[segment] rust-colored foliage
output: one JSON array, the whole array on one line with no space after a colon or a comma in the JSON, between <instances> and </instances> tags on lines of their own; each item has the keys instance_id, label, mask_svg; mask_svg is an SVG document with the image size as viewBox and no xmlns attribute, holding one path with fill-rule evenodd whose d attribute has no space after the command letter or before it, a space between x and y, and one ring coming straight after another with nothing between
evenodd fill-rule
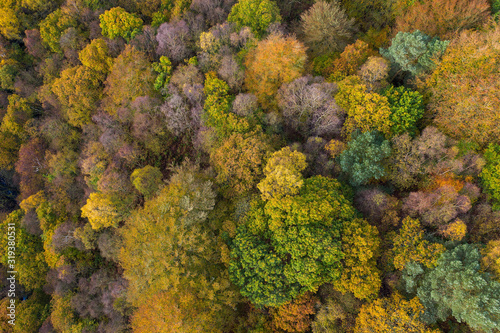
<instances>
[{"instance_id":1,"label":"rust-colored foliage","mask_svg":"<svg viewBox=\"0 0 500 333\"><path fill-rule=\"evenodd\" d=\"M45 169L45 154L46 144L40 139L36 138L21 146L19 153L19 158L15 166L16 171L20 176L20 184L22 199L25 199L43 189L44 182L43 173Z\"/></svg>"},{"instance_id":2,"label":"rust-colored foliage","mask_svg":"<svg viewBox=\"0 0 500 333\"><path fill-rule=\"evenodd\" d=\"M415 30L419 30L431 36L438 36L448 38L458 31L477 27L486 21L490 15L490 6L488 0L428 0L421 2L417 1L404 12L404 14L397 17L395 31L413 32Z\"/></svg>"},{"instance_id":3,"label":"rust-colored foliage","mask_svg":"<svg viewBox=\"0 0 500 333\"><path fill-rule=\"evenodd\" d=\"M347 76L356 74L358 70L366 61L370 56L375 56L376 53L372 50L368 44L361 40L357 40L356 42L345 47L344 51L341 53L339 58L335 59L330 67L326 70L326 74L329 74L328 81L332 82L341 80Z\"/></svg>"},{"instance_id":4,"label":"rust-colored foliage","mask_svg":"<svg viewBox=\"0 0 500 333\"><path fill-rule=\"evenodd\" d=\"M315 312L314 306L319 300L310 292L308 292L303 295L277 308L271 309L270 313L272 317L272 327L275 332L284 332L282 331L293 333L306 332L310 327L312 320L312 316Z\"/></svg>"}]
</instances>

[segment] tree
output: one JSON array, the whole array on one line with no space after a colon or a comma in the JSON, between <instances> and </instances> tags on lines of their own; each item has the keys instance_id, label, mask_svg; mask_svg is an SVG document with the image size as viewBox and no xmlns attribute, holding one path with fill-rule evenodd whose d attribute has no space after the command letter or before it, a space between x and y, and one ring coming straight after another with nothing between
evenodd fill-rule
<instances>
[{"instance_id":1,"label":"tree","mask_svg":"<svg viewBox=\"0 0 500 333\"><path fill-rule=\"evenodd\" d=\"M104 92L106 96L103 101L105 109L109 114L114 115L119 107L128 107L134 99L140 96L155 96L154 87L155 76L149 62L148 62L144 53L136 50L133 46L127 45L124 50L116 59L106 80Z\"/></svg>"},{"instance_id":2,"label":"tree","mask_svg":"<svg viewBox=\"0 0 500 333\"><path fill-rule=\"evenodd\" d=\"M258 306L279 306L307 291L315 291L322 283L335 282L340 278L342 269L341 260L344 255L341 250L341 236L342 224L354 217L354 210L346 196L348 191L336 180L320 176L316 176L305 180L303 186L297 195L264 202L258 201L253 202L243 224L238 228L235 236L232 240L231 259L229 270L233 282L241 288L241 294L249 298L252 303Z\"/></svg>"},{"instance_id":3,"label":"tree","mask_svg":"<svg viewBox=\"0 0 500 333\"><path fill-rule=\"evenodd\" d=\"M500 100L498 92L498 72L500 68L500 51L493 46L500 35L500 28L498 27L485 33L473 32L464 32L457 38L453 42L447 50L438 66L425 82L424 87L426 92L430 93L430 99L429 103L430 109L435 115L434 121L444 132L456 139L462 139L475 142L484 148L490 143L498 143L500 135L500 124L496 111L500 106Z\"/></svg>"},{"instance_id":4,"label":"tree","mask_svg":"<svg viewBox=\"0 0 500 333\"><path fill-rule=\"evenodd\" d=\"M154 88L162 93L162 95L168 95L168 90L167 88L171 78L172 70L172 65L168 57L160 56L159 62L153 63L153 69L158 73L155 81Z\"/></svg>"},{"instance_id":5,"label":"tree","mask_svg":"<svg viewBox=\"0 0 500 333\"><path fill-rule=\"evenodd\" d=\"M350 19L345 13L338 1L328 2L322 1L318 1L308 10L301 15L301 25L304 32L304 40L306 45L316 54L324 54L332 52L341 52L351 39L354 31L354 19Z\"/></svg>"},{"instance_id":6,"label":"tree","mask_svg":"<svg viewBox=\"0 0 500 333\"><path fill-rule=\"evenodd\" d=\"M347 144L347 148L340 154L339 160L342 171L348 174L350 183L354 186L358 186L367 183L373 179L377 180L385 176L386 173L384 163L391 153L391 149L388 141L383 138L379 133L373 131L358 134Z\"/></svg>"},{"instance_id":7,"label":"tree","mask_svg":"<svg viewBox=\"0 0 500 333\"><path fill-rule=\"evenodd\" d=\"M331 136L339 133L343 118L343 113L336 103L333 97L335 88L335 84L323 82L318 82L310 76L306 76L296 79L289 83L284 83L278 91L277 97L278 105L282 112L285 124L304 137L309 137L310 135L327 136Z\"/></svg>"},{"instance_id":8,"label":"tree","mask_svg":"<svg viewBox=\"0 0 500 333\"><path fill-rule=\"evenodd\" d=\"M35 290L29 298L19 303L16 315L16 324L14 327L14 333L32 333L39 332L39 329L45 320L49 316L50 306L50 297L40 290Z\"/></svg>"},{"instance_id":9,"label":"tree","mask_svg":"<svg viewBox=\"0 0 500 333\"><path fill-rule=\"evenodd\" d=\"M228 18L228 22L232 22L236 24L237 28L240 29L245 26L250 27L252 31L256 36L261 37L266 31L269 25L275 22L280 22L281 18L278 6L276 4L274 0L239 0L232 8Z\"/></svg>"},{"instance_id":10,"label":"tree","mask_svg":"<svg viewBox=\"0 0 500 333\"><path fill-rule=\"evenodd\" d=\"M488 242L486 248L484 248L482 252L483 256L482 261L482 267L491 272L492 272L497 281L500 282L500 240L493 240Z\"/></svg>"},{"instance_id":11,"label":"tree","mask_svg":"<svg viewBox=\"0 0 500 333\"><path fill-rule=\"evenodd\" d=\"M487 21L490 15L490 5L488 1L484 0L467 1L461 0L442 0L438 1L426 1L414 3L406 10L402 14L397 17L395 31L409 32L417 29L431 36L438 36L447 38L459 31L467 29L471 29L479 27Z\"/></svg>"},{"instance_id":12,"label":"tree","mask_svg":"<svg viewBox=\"0 0 500 333\"><path fill-rule=\"evenodd\" d=\"M364 333L372 332L381 333L391 332L434 333L440 332L437 330L432 330L426 327L425 323L421 319L421 314L423 310L423 306L417 297L407 301L398 293L394 293L390 298L382 298L368 304L363 305L359 314L356 320L355 332Z\"/></svg>"},{"instance_id":13,"label":"tree","mask_svg":"<svg viewBox=\"0 0 500 333\"><path fill-rule=\"evenodd\" d=\"M43 287L46 283L45 278L48 268L44 259L43 248L43 244L41 238L35 235L28 233L21 225L21 221L24 215L23 210L16 210L12 212L1 222L0 227L4 235L0 239L0 245L4 250L1 257L1 263L10 270L14 268L19 273L18 278L19 283L23 285L28 290L33 290ZM14 264L11 257L14 251ZM15 238L14 242L11 238Z\"/></svg>"},{"instance_id":14,"label":"tree","mask_svg":"<svg viewBox=\"0 0 500 333\"><path fill-rule=\"evenodd\" d=\"M419 220L407 217L402 221L402 225L398 233L394 238L391 253L393 257L393 264L396 269L403 270L407 263L413 261L428 267L433 267L440 255L445 249L441 244L431 243L424 238L424 231L420 224Z\"/></svg>"},{"instance_id":15,"label":"tree","mask_svg":"<svg viewBox=\"0 0 500 333\"><path fill-rule=\"evenodd\" d=\"M95 192L90 194L85 205L81 209L82 217L87 217L93 229L98 230L102 228L113 227L117 227L120 222L124 219L126 209L129 203L128 198L120 198L115 195L104 194L99 192Z\"/></svg>"},{"instance_id":16,"label":"tree","mask_svg":"<svg viewBox=\"0 0 500 333\"><path fill-rule=\"evenodd\" d=\"M255 132L251 132L247 134L234 133L228 138L218 147L213 150L210 155L210 161L217 173L216 182L221 185L226 194L235 195L240 195L249 191L255 187L259 179L261 179L263 166L271 147L263 133Z\"/></svg>"},{"instance_id":17,"label":"tree","mask_svg":"<svg viewBox=\"0 0 500 333\"><path fill-rule=\"evenodd\" d=\"M15 168L20 177L20 187L22 198L25 199L43 189L44 183L43 173L45 170L45 156L46 144L40 138L35 138L22 145L19 151L19 157Z\"/></svg>"},{"instance_id":18,"label":"tree","mask_svg":"<svg viewBox=\"0 0 500 333\"><path fill-rule=\"evenodd\" d=\"M425 191L411 192L409 196L403 200L403 211L414 217L420 217L425 225L435 226L442 226L456 217L469 211L472 206L469 196L458 193L463 187L463 183L458 182L455 186L446 183L437 186L431 191Z\"/></svg>"},{"instance_id":19,"label":"tree","mask_svg":"<svg viewBox=\"0 0 500 333\"><path fill-rule=\"evenodd\" d=\"M303 71L306 59L305 47L299 41L292 37L285 37L277 35L271 35L264 40L260 41L255 49L250 51L245 59L246 72L245 82L246 88L257 96L262 107L266 109L274 108L276 104L274 97L280 86L284 83L288 83L301 76Z\"/></svg>"},{"instance_id":20,"label":"tree","mask_svg":"<svg viewBox=\"0 0 500 333\"><path fill-rule=\"evenodd\" d=\"M359 78L351 75L339 83L339 89L335 99L339 106L346 110L347 117L342 130L345 136L350 136L357 128L364 132L372 130L376 130L382 133L387 137L391 134L392 123L390 118L391 112L387 98L376 93L367 93L367 86L361 83Z\"/></svg>"},{"instance_id":21,"label":"tree","mask_svg":"<svg viewBox=\"0 0 500 333\"><path fill-rule=\"evenodd\" d=\"M103 39L97 38L99 39L93 39L85 48L81 50L78 54L79 59L84 66L97 72L108 74L113 63L113 60L110 56L108 47L106 43Z\"/></svg>"},{"instance_id":22,"label":"tree","mask_svg":"<svg viewBox=\"0 0 500 333\"><path fill-rule=\"evenodd\" d=\"M133 184L136 189L148 199L156 193L160 187L162 178L163 177L161 172L158 168L154 167L148 165L143 168L139 169L135 169L132 173L130 177Z\"/></svg>"},{"instance_id":23,"label":"tree","mask_svg":"<svg viewBox=\"0 0 500 333\"><path fill-rule=\"evenodd\" d=\"M24 98L16 94L12 94L8 96L8 103L7 111L1 121L0 130L4 132L9 132L17 137L24 138L25 131L24 130L24 126L27 121L33 117L33 111L27 99Z\"/></svg>"},{"instance_id":24,"label":"tree","mask_svg":"<svg viewBox=\"0 0 500 333\"><path fill-rule=\"evenodd\" d=\"M376 261L379 254L379 249L380 241L376 227L369 225L367 221L363 219L354 219L343 224L342 235L342 249L345 255L343 262L344 268L340 280L334 284L337 289L343 293L348 292L353 293L356 298L363 299L372 299L376 297L381 287L381 273L376 266Z\"/></svg>"},{"instance_id":25,"label":"tree","mask_svg":"<svg viewBox=\"0 0 500 333\"><path fill-rule=\"evenodd\" d=\"M223 332L224 326L229 327L232 323L228 320L232 317L222 317L229 314L217 312L210 308L209 300L198 296L187 288L185 290L179 293L175 293L171 291L166 291L153 295L140 305L138 309L133 315L131 321L133 332L140 333L163 333L186 332L202 332L219 333Z\"/></svg>"},{"instance_id":26,"label":"tree","mask_svg":"<svg viewBox=\"0 0 500 333\"><path fill-rule=\"evenodd\" d=\"M374 91L376 92L383 88L388 84L387 81L389 75L390 63L385 59L381 57L374 56L370 56L367 60L361 67L357 73L357 74L365 83L369 91Z\"/></svg>"},{"instance_id":27,"label":"tree","mask_svg":"<svg viewBox=\"0 0 500 333\"><path fill-rule=\"evenodd\" d=\"M225 271L221 269L215 245L216 237L205 221L215 205L215 194L212 189L212 185L194 166L184 166L176 170L168 185L159 191L155 197L146 201L144 207L140 207L132 211L120 233L123 239L119 260L129 284L127 296L132 305L139 306L143 301L163 291L172 292L175 297L181 297L183 290L189 286L188 291L212 304L211 311L227 311L226 304L233 304L235 298Z\"/></svg>"},{"instance_id":28,"label":"tree","mask_svg":"<svg viewBox=\"0 0 500 333\"><path fill-rule=\"evenodd\" d=\"M65 70L61 72L61 77L55 80L52 86L52 90L57 97L62 106L69 123L74 126L78 127L82 127L90 122L92 115L96 109L96 104L102 95L102 85L103 75L87 67L81 66L77 66Z\"/></svg>"},{"instance_id":29,"label":"tree","mask_svg":"<svg viewBox=\"0 0 500 333\"><path fill-rule=\"evenodd\" d=\"M441 228L440 227L439 233L443 236L453 241L460 241L466 236L467 232L467 226L462 220L458 219L456 219L456 220Z\"/></svg>"},{"instance_id":30,"label":"tree","mask_svg":"<svg viewBox=\"0 0 500 333\"><path fill-rule=\"evenodd\" d=\"M18 153L21 143L20 139L15 135L10 132L2 131L0 129L0 167L9 170L13 168L17 159Z\"/></svg>"},{"instance_id":31,"label":"tree","mask_svg":"<svg viewBox=\"0 0 500 333\"><path fill-rule=\"evenodd\" d=\"M47 46L52 52L63 53L60 45L60 40L63 34L67 29L72 27L76 27L77 23L76 20L67 13L62 11L60 7L47 16L44 20L40 22L40 35L45 46Z\"/></svg>"},{"instance_id":32,"label":"tree","mask_svg":"<svg viewBox=\"0 0 500 333\"><path fill-rule=\"evenodd\" d=\"M272 308L270 312L272 319L271 325L278 331L283 331L293 333L307 332L312 322L312 316L315 312L315 304L319 301L311 292L306 292L305 294L295 299L276 308Z\"/></svg>"},{"instance_id":33,"label":"tree","mask_svg":"<svg viewBox=\"0 0 500 333\"><path fill-rule=\"evenodd\" d=\"M302 177L301 173L307 166L305 154L295 151L291 151L289 147L286 147L272 154L267 163L264 169L264 175L266 176L257 186L261 192L261 196L263 200L274 199L278 199L285 196L297 194L304 183Z\"/></svg>"},{"instance_id":34,"label":"tree","mask_svg":"<svg viewBox=\"0 0 500 333\"><path fill-rule=\"evenodd\" d=\"M439 59L446 49L450 41L442 41L436 37L432 38L416 29L413 33L405 32L400 32L392 39L391 44L387 49L380 48L381 55L387 59L399 70L407 71L416 76L433 70L436 66L436 59Z\"/></svg>"},{"instance_id":35,"label":"tree","mask_svg":"<svg viewBox=\"0 0 500 333\"><path fill-rule=\"evenodd\" d=\"M470 244L463 244L444 252L438 260L436 267L425 274L417 288L417 295L426 309L421 318L430 324L440 320L445 320L452 315L459 322L465 322L473 329L491 332L500 328L500 283L490 279L489 275L481 272L480 261L481 257L479 252L475 246Z\"/></svg>"},{"instance_id":36,"label":"tree","mask_svg":"<svg viewBox=\"0 0 500 333\"><path fill-rule=\"evenodd\" d=\"M415 135L417 128L417 123L422 117L424 113L424 109L423 96L419 93L403 86L397 87L391 86L383 90L381 94L387 96L391 111L390 120L392 124L391 130L392 134L398 135L401 134L408 133L413 136Z\"/></svg>"},{"instance_id":37,"label":"tree","mask_svg":"<svg viewBox=\"0 0 500 333\"><path fill-rule=\"evenodd\" d=\"M193 43L193 27L190 27L188 23L184 20L177 20L179 21L170 22L162 24L159 28L155 39L158 41L158 48L157 53L168 57L172 62L178 63L187 58L192 54L191 47L190 47Z\"/></svg>"},{"instance_id":38,"label":"tree","mask_svg":"<svg viewBox=\"0 0 500 333\"><path fill-rule=\"evenodd\" d=\"M490 144L484 153L484 157L486 161L486 164L482 171L480 175L484 189L492 203L493 209L496 210L500 210L500 145L494 144Z\"/></svg>"},{"instance_id":39,"label":"tree","mask_svg":"<svg viewBox=\"0 0 500 333\"><path fill-rule=\"evenodd\" d=\"M326 76L330 82L343 80L345 77L356 74L358 70L367 60L371 56L375 54L375 53L368 44L358 39L355 43L346 46L345 48L338 58L334 59L328 67L324 71Z\"/></svg>"},{"instance_id":40,"label":"tree","mask_svg":"<svg viewBox=\"0 0 500 333\"><path fill-rule=\"evenodd\" d=\"M215 73L209 71L206 75L205 85L203 91L206 97L204 105L204 120L205 124L213 128L220 140L230 137L232 135L249 133L250 128L250 124L245 118L229 112L231 104L230 102L229 87L226 82L221 80L216 77Z\"/></svg>"},{"instance_id":41,"label":"tree","mask_svg":"<svg viewBox=\"0 0 500 333\"><path fill-rule=\"evenodd\" d=\"M0 9L0 33L6 38L10 40L15 39L19 39L22 25L18 17L19 14L13 9L3 5Z\"/></svg>"},{"instance_id":42,"label":"tree","mask_svg":"<svg viewBox=\"0 0 500 333\"><path fill-rule=\"evenodd\" d=\"M113 39L119 36L123 37L128 41L141 31L143 22L139 17L134 14L130 14L124 9L120 7L115 7L106 11L99 16L100 22L100 26L102 30L102 35L111 39Z\"/></svg>"}]
</instances>

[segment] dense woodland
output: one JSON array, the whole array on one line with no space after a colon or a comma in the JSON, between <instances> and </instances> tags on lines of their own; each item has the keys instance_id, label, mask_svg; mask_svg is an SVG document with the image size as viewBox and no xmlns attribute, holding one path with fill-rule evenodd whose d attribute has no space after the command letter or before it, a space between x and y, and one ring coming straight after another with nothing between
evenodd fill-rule
<instances>
[{"instance_id":1,"label":"dense woodland","mask_svg":"<svg viewBox=\"0 0 500 333\"><path fill-rule=\"evenodd\" d=\"M3 0L0 5L0 172L1 332L121 333L192 332L230 333L299 332L500 332L500 48L500 0ZM16 325L7 324L8 224L16 226Z\"/></svg>"}]
</instances>

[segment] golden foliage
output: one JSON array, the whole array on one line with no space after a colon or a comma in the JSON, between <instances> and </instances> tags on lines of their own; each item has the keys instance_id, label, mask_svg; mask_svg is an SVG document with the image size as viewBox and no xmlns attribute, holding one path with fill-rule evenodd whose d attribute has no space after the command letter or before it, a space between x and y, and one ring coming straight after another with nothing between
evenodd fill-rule
<instances>
[{"instance_id":1,"label":"golden foliage","mask_svg":"<svg viewBox=\"0 0 500 333\"><path fill-rule=\"evenodd\" d=\"M303 72L306 59L306 48L294 37L285 37L274 34L258 43L256 48L250 51L245 59L246 73L245 84L247 89L256 95L263 108L268 110L276 107L275 95L283 83L288 83L300 77Z\"/></svg>"},{"instance_id":2,"label":"golden foliage","mask_svg":"<svg viewBox=\"0 0 500 333\"><path fill-rule=\"evenodd\" d=\"M394 293L390 298L386 298L378 299L371 303L363 305L356 321L355 333L436 333L441 332L438 330L430 330L418 317L423 313L424 308L417 297L407 301L398 293Z\"/></svg>"},{"instance_id":3,"label":"golden foliage","mask_svg":"<svg viewBox=\"0 0 500 333\"><path fill-rule=\"evenodd\" d=\"M434 266L441 253L445 250L444 246L440 244L433 244L424 239L424 231L420 224L419 220L406 217L402 222L402 226L399 231L398 235L394 238L392 251L394 267L399 270L402 270L408 262L413 261L420 263L428 267Z\"/></svg>"},{"instance_id":4,"label":"golden foliage","mask_svg":"<svg viewBox=\"0 0 500 333\"><path fill-rule=\"evenodd\" d=\"M372 130L376 130L387 136L390 135L392 123L390 119L391 112L387 97L374 93L366 93L367 89L366 85L362 84L358 76L350 76L339 83L339 90L335 98L338 105L345 109L348 115L342 130L345 136L350 136L355 129L359 129L363 132L367 132Z\"/></svg>"}]
</instances>

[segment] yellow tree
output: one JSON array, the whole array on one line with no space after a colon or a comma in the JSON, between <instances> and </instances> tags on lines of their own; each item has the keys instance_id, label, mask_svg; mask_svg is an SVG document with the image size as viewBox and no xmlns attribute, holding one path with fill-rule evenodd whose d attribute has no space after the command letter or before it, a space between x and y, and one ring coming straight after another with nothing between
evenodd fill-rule
<instances>
[{"instance_id":1,"label":"yellow tree","mask_svg":"<svg viewBox=\"0 0 500 333\"><path fill-rule=\"evenodd\" d=\"M80 60L83 65L98 72L103 73L108 73L113 63L113 59L109 55L108 48L106 42L102 39L94 39L85 48L80 51L78 55Z\"/></svg>"},{"instance_id":2,"label":"yellow tree","mask_svg":"<svg viewBox=\"0 0 500 333\"><path fill-rule=\"evenodd\" d=\"M392 254L394 267L399 270L402 270L408 262L413 261L424 265L427 267L432 267L436 262L440 255L445 249L443 245L439 244L433 244L424 239L424 231L420 224L419 220L407 217L402 221L402 226L393 241L393 245Z\"/></svg>"},{"instance_id":3,"label":"yellow tree","mask_svg":"<svg viewBox=\"0 0 500 333\"><path fill-rule=\"evenodd\" d=\"M217 148L211 153L210 158L211 163L217 173L216 182L221 185L227 194L240 195L254 188L257 182L262 176L263 165L271 148L264 134L257 132L253 132L245 134L234 133Z\"/></svg>"},{"instance_id":4,"label":"yellow tree","mask_svg":"<svg viewBox=\"0 0 500 333\"><path fill-rule=\"evenodd\" d=\"M343 227L342 244L342 249L345 256L343 262L344 269L340 280L335 283L335 287L342 292L352 292L354 296L360 299L372 299L377 296L381 286L381 274L376 265L376 261L379 254L379 249L380 241L376 227L370 225L366 220L357 218L344 223Z\"/></svg>"},{"instance_id":5,"label":"yellow tree","mask_svg":"<svg viewBox=\"0 0 500 333\"><path fill-rule=\"evenodd\" d=\"M266 176L257 186L261 192L262 199L267 200L272 198L277 199L289 195L294 195L298 193L303 184L303 178L301 173L307 166L305 155L297 151L293 151L288 147L284 147L279 151L275 152L268 161L264 170L264 175Z\"/></svg>"},{"instance_id":6,"label":"yellow tree","mask_svg":"<svg viewBox=\"0 0 500 333\"><path fill-rule=\"evenodd\" d=\"M338 105L345 109L347 113L347 118L342 129L344 134L348 137L356 129L360 129L362 133L372 130L376 130L382 133L387 137L391 134L391 129L392 123L390 119L391 111L387 97L372 92L368 94L366 85L361 83L360 77L355 76L350 76L339 82L339 90L335 98Z\"/></svg>"},{"instance_id":7,"label":"yellow tree","mask_svg":"<svg viewBox=\"0 0 500 333\"><path fill-rule=\"evenodd\" d=\"M378 299L374 302L363 305L359 314L356 320L355 333L436 333L441 332L438 330L430 330L419 318L425 309L417 297L407 301L399 294L395 293L389 298Z\"/></svg>"},{"instance_id":8,"label":"yellow tree","mask_svg":"<svg viewBox=\"0 0 500 333\"><path fill-rule=\"evenodd\" d=\"M284 83L288 83L300 77L303 72L306 59L306 49L298 40L293 37L285 37L273 34L257 44L256 48L250 51L245 59L246 73L245 83L248 90L256 95L262 106L266 109L270 109L276 107L275 96L280 86Z\"/></svg>"}]
</instances>

